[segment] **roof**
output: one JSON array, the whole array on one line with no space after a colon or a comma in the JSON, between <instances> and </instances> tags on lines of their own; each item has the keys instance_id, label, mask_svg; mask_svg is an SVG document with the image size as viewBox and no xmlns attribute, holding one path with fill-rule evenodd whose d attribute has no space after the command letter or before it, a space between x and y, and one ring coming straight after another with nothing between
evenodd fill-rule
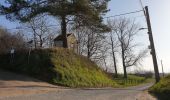
<instances>
[{"instance_id":1,"label":"roof","mask_svg":"<svg viewBox=\"0 0 170 100\"><path fill-rule=\"evenodd\" d=\"M59 35L53 40L56 41L63 41L63 39L62 35L63 34ZM66 37L68 37L74 33L70 33L66 35L68 36Z\"/></svg>"}]
</instances>

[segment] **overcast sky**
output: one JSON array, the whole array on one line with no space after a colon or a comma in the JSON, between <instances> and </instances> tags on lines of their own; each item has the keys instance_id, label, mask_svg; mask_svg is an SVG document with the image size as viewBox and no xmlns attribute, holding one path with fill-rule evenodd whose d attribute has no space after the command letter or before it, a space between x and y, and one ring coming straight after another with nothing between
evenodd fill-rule
<instances>
[{"instance_id":1,"label":"overcast sky","mask_svg":"<svg viewBox=\"0 0 170 100\"><path fill-rule=\"evenodd\" d=\"M149 6L150 15L151 19L152 28L154 37L155 45L158 58L158 61L160 72L162 71L161 69L160 62L161 58L163 60L164 68L165 72L170 72L170 60L169 62L170 56L170 5L170 0L143 0L143 5L146 6L146 5ZM139 0L111 0L111 1L109 4L109 8L111 11L105 16L111 16L123 13L130 12L138 10L141 10L141 7L139 3ZM144 17L142 12L140 13L134 14L126 16L127 17L134 18L139 22L141 23L142 27L147 27L145 21ZM5 17L0 16L0 25L9 28L15 28L18 24L15 23L17 22L11 22L5 19ZM151 70L153 70L152 60L151 57L147 57L143 64L144 69ZM140 38L139 36L139 40L142 40L145 45L149 44L148 41L148 37L146 33L147 31L145 30L144 29ZM0 3L1 3L5 0L1 0Z\"/></svg>"}]
</instances>

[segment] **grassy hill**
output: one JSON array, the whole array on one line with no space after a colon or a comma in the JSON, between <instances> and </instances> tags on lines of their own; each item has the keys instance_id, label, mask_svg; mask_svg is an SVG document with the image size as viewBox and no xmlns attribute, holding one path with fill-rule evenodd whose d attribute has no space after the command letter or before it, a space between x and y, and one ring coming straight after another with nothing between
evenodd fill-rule
<instances>
[{"instance_id":1,"label":"grassy hill","mask_svg":"<svg viewBox=\"0 0 170 100\"><path fill-rule=\"evenodd\" d=\"M106 87L110 86L115 87L117 86L116 82L115 82L104 72L93 62L82 56L80 56L68 50L64 49L45 49L41 50L36 50L32 51L30 57L28 51L20 51L16 52L14 61L10 63L10 56L11 55L7 54L0 55L0 68L6 69L12 71L19 73L26 74L52 83L71 87Z\"/></svg>"},{"instance_id":2,"label":"grassy hill","mask_svg":"<svg viewBox=\"0 0 170 100\"><path fill-rule=\"evenodd\" d=\"M169 97L168 97L170 93L170 75L166 77L161 79L160 82L159 82L150 88L149 91L159 97L157 98L160 98L160 100L169 100Z\"/></svg>"}]
</instances>

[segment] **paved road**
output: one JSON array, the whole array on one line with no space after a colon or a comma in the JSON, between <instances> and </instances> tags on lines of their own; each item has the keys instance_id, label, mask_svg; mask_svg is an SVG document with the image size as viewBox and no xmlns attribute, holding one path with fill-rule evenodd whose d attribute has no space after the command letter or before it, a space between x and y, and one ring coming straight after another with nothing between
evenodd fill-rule
<instances>
[{"instance_id":1,"label":"paved road","mask_svg":"<svg viewBox=\"0 0 170 100\"><path fill-rule=\"evenodd\" d=\"M151 83L134 87L126 88L106 88L94 89L90 88L82 89L71 89L53 86L46 83L41 82L37 81L34 80L33 82L29 83L31 79L27 80L27 82L23 81L23 77L16 75L13 74L13 78L15 75L15 79L14 80L20 83L20 84L16 86L14 87L10 85L5 85L6 86L5 89L7 88L9 90L4 93L2 89L4 89L3 86L8 83L12 81L5 80L4 75L2 75L2 73L8 75L6 74L10 74L10 75L12 74L7 72L3 73L1 70L0 79L0 100L157 100L154 98L145 91L143 90L145 90L152 85ZM10 91L15 88L16 90L16 94L17 95L10 95L15 91L11 92ZM11 79L10 77L9 75L7 79ZM1 96L2 93L7 94ZM22 85L23 82L25 82L23 87ZM19 93L18 95L17 93L18 91ZM5 83L2 82L6 81L5 82ZM20 87L19 85L20 85L22 86ZM31 94L30 92L31 90Z\"/></svg>"}]
</instances>

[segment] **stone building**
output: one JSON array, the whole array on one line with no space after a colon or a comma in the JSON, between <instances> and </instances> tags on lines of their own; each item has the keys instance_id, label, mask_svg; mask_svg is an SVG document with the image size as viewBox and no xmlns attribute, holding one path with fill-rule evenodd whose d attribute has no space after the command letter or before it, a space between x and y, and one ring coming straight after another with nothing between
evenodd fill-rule
<instances>
[{"instance_id":1,"label":"stone building","mask_svg":"<svg viewBox=\"0 0 170 100\"><path fill-rule=\"evenodd\" d=\"M68 50L69 49L75 51L77 54L78 47L78 43L76 38L74 34L72 33L71 33L67 34ZM54 40L54 47L63 47L63 39L62 35L57 36Z\"/></svg>"}]
</instances>

